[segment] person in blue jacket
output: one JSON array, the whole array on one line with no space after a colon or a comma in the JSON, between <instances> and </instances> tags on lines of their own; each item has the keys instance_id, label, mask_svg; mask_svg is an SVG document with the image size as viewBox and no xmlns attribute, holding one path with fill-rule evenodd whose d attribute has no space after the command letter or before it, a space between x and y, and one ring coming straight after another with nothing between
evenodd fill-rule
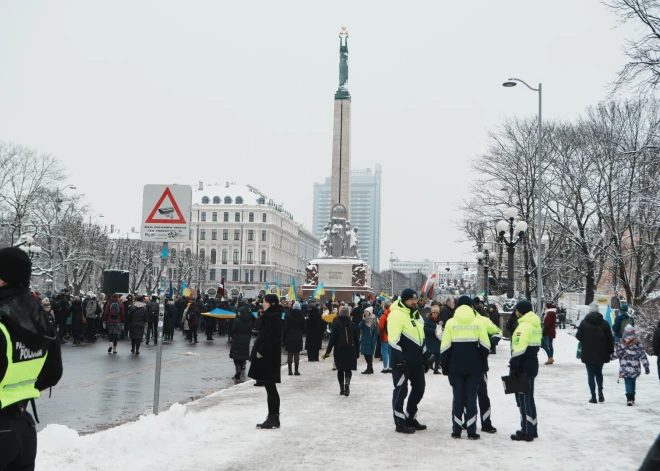
<instances>
[{"instance_id":1,"label":"person in blue jacket","mask_svg":"<svg viewBox=\"0 0 660 471\"><path fill-rule=\"evenodd\" d=\"M378 322L375 315L373 313L373 308L371 307L365 308L363 320L359 324L358 328L361 334L360 341L360 348L361 352L364 356L367 363L367 369L360 374L374 374L373 361L374 355L378 341Z\"/></svg>"},{"instance_id":2,"label":"person in blue jacket","mask_svg":"<svg viewBox=\"0 0 660 471\"><path fill-rule=\"evenodd\" d=\"M635 326L634 320L628 313L628 306L624 304L619 310L619 314L617 315L612 329L614 335L615 343L620 343L626 326L629 325Z\"/></svg>"}]
</instances>

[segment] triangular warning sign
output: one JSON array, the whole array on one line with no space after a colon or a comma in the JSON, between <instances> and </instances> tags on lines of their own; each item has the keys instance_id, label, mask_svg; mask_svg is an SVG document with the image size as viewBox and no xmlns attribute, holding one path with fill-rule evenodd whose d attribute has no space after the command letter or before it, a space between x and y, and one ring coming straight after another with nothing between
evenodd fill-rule
<instances>
[{"instance_id":1,"label":"triangular warning sign","mask_svg":"<svg viewBox=\"0 0 660 471\"><path fill-rule=\"evenodd\" d=\"M176 224L186 224L185 219L180 210L178 205L173 196L168 186L158 201L147 219L144 223ZM168 198L169 203L165 202Z\"/></svg>"}]
</instances>

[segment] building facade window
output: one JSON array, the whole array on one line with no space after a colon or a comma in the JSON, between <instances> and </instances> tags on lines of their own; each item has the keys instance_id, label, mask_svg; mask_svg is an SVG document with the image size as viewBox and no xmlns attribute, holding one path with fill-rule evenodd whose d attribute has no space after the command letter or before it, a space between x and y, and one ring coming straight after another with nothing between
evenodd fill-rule
<instances>
[{"instance_id":1,"label":"building facade window","mask_svg":"<svg viewBox=\"0 0 660 471\"><path fill-rule=\"evenodd\" d=\"M221 278L226 280L227 276L227 269L221 269Z\"/></svg>"},{"instance_id":2,"label":"building facade window","mask_svg":"<svg viewBox=\"0 0 660 471\"><path fill-rule=\"evenodd\" d=\"M262 236L261 240L264 241L266 241L266 232L264 229L262 232Z\"/></svg>"},{"instance_id":3,"label":"building facade window","mask_svg":"<svg viewBox=\"0 0 660 471\"><path fill-rule=\"evenodd\" d=\"M249 281L252 282L254 282L254 270L250 270L250 277Z\"/></svg>"},{"instance_id":4,"label":"building facade window","mask_svg":"<svg viewBox=\"0 0 660 471\"><path fill-rule=\"evenodd\" d=\"M190 248L186 248L186 256L189 256L187 257L191 256L191 250Z\"/></svg>"},{"instance_id":5,"label":"building facade window","mask_svg":"<svg viewBox=\"0 0 660 471\"><path fill-rule=\"evenodd\" d=\"M221 201L219 196L215 196L213 199L213 204L220 204Z\"/></svg>"},{"instance_id":6,"label":"building facade window","mask_svg":"<svg viewBox=\"0 0 660 471\"><path fill-rule=\"evenodd\" d=\"M209 204L210 201L208 197L206 196L205 195L202 199L202 204Z\"/></svg>"},{"instance_id":7,"label":"building facade window","mask_svg":"<svg viewBox=\"0 0 660 471\"><path fill-rule=\"evenodd\" d=\"M228 250L226 249L222 249L222 256L221 263L223 264L227 264L228 262Z\"/></svg>"},{"instance_id":8,"label":"building facade window","mask_svg":"<svg viewBox=\"0 0 660 471\"><path fill-rule=\"evenodd\" d=\"M240 230L234 230L234 240L240 240Z\"/></svg>"},{"instance_id":9,"label":"building facade window","mask_svg":"<svg viewBox=\"0 0 660 471\"><path fill-rule=\"evenodd\" d=\"M261 197L258 200L258 204L262 205L265 204L265 198Z\"/></svg>"},{"instance_id":10,"label":"building facade window","mask_svg":"<svg viewBox=\"0 0 660 471\"><path fill-rule=\"evenodd\" d=\"M232 198L228 196L226 198L225 196L224 203L227 204L232 204Z\"/></svg>"},{"instance_id":11,"label":"building facade window","mask_svg":"<svg viewBox=\"0 0 660 471\"><path fill-rule=\"evenodd\" d=\"M243 202L244 202L242 197L238 196L235 201L236 201L236 204L243 204Z\"/></svg>"},{"instance_id":12,"label":"building facade window","mask_svg":"<svg viewBox=\"0 0 660 471\"><path fill-rule=\"evenodd\" d=\"M217 240L217 229L212 229L212 240Z\"/></svg>"},{"instance_id":13,"label":"building facade window","mask_svg":"<svg viewBox=\"0 0 660 471\"><path fill-rule=\"evenodd\" d=\"M263 213L262 218L262 222L265 223L267 222L267 214L265 213Z\"/></svg>"},{"instance_id":14,"label":"building facade window","mask_svg":"<svg viewBox=\"0 0 660 471\"><path fill-rule=\"evenodd\" d=\"M239 251L238 249L234 249L233 254L233 264L239 264Z\"/></svg>"},{"instance_id":15,"label":"building facade window","mask_svg":"<svg viewBox=\"0 0 660 471\"><path fill-rule=\"evenodd\" d=\"M227 241L228 239L228 229L223 229L223 240Z\"/></svg>"},{"instance_id":16,"label":"building facade window","mask_svg":"<svg viewBox=\"0 0 660 471\"><path fill-rule=\"evenodd\" d=\"M200 232L200 240L206 240L206 229L201 229Z\"/></svg>"},{"instance_id":17,"label":"building facade window","mask_svg":"<svg viewBox=\"0 0 660 471\"><path fill-rule=\"evenodd\" d=\"M201 212L201 217L200 221L202 222L206 222L206 212Z\"/></svg>"},{"instance_id":18,"label":"building facade window","mask_svg":"<svg viewBox=\"0 0 660 471\"><path fill-rule=\"evenodd\" d=\"M235 222L241 222L241 219L240 215L241 216L240 212L236 212L235 215Z\"/></svg>"},{"instance_id":19,"label":"building facade window","mask_svg":"<svg viewBox=\"0 0 660 471\"><path fill-rule=\"evenodd\" d=\"M211 249L210 263L212 264L216 264L217 262L217 251L214 247L214 249Z\"/></svg>"},{"instance_id":20,"label":"building facade window","mask_svg":"<svg viewBox=\"0 0 660 471\"><path fill-rule=\"evenodd\" d=\"M234 269L233 271L232 269L232 281L239 281L239 271L238 269Z\"/></svg>"},{"instance_id":21,"label":"building facade window","mask_svg":"<svg viewBox=\"0 0 660 471\"><path fill-rule=\"evenodd\" d=\"M212 215L212 222L217 222L218 218L218 214L217 212L213 212Z\"/></svg>"},{"instance_id":22,"label":"building facade window","mask_svg":"<svg viewBox=\"0 0 660 471\"><path fill-rule=\"evenodd\" d=\"M266 250L262 250L261 253L261 262L262 264L266 264Z\"/></svg>"},{"instance_id":23,"label":"building facade window","mask_svg":"<svg viewBox=\"0 0 660 471\"><path fill-rule=\"evenodd\" d=\"M210 269L209 280L211 281L215 281L216 279L216 269Z\"/></svg>"},{"instance_id":24,"label":"building facade window","mask_svg":"<svg viewBox=\"0 0 660 471\"><path fill-rule=\"evenodd\" d=\"M247 262L248 264L252 264L253 262L253 250L249 249L247 253Z\"/></svg>"},{"instance_id":25,"label":"building facade window","mask_svg":"<svg viewBox=\"0 0 660 471\"><path fill-rule=\"evenodd\" d=\"M251 212L249 214L249 222L254 222L254 214L255 213Z\"/></svg>"},{"instance_id":26,"label":"building facade window","mask_svg":"<svg viewBox=\"0 0 660 471\"><path fill-rule=\"evenodd\" d=\"M224 222L228 222L229 220L229 214L228 212L224 212L223 219Z\"/></svg>"},{"instance_id":27,"label":"building facade window","mask_svg":"<svg viewBox=\"0 0 660 471\"><path fill-rule=\"evenodd\" d=\"M254 239L254 232L253 230L249 230L248 233L248 239L249 241L253 241Z\"/></svg>"},{"instance_id":28,"label":"building facade window","mask_svg":"<svg viewBox=\"0 0 660 471\"><path fill-rule=\"evenodd\" d=\"M199 251L199 256L201 259L205 259L205 254L206 256L205 250L204 248L200 248Z\"/></svg>"}]
</instances>

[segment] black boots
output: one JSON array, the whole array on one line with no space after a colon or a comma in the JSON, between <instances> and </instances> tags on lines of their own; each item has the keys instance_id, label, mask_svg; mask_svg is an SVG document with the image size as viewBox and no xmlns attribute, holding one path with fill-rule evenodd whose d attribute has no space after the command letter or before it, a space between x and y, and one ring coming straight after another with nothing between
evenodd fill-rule
<instances>
[{"instance_id":1,"label":"black boots","mask_svg":"<svg viewBox=\"0 0 660 471\"><path fill-rule=\"evenodd\" d=\"M591 400L590 398L589 403L591 403L596 404L597 402L596 396L595 393L592 393Z\"/></svg>"},{"instance_id":2,"label":"black boots","mask_svg":"<svg viewBox=\"0 0 660 471\"><path fill-rule=\"evenodd\" d=\"M601 403L605 401L604 394L603 396L603 391L601 388L599 391L598 401Z\"/></svg>"},{"instance_id":3,"label":"black boots","mask_svg":"<svg viewBox=\"0 0 660 471\"><path fill-rule=\"evenodd\" d=\"M516 433L516 434L511 435L511 440L516 441L532 442L534 440L534 436L532 435L525 435L521 433L520 434Z\"/></svg>"},{"instance_id":4,"label":"black boots","mask_svg":"<svg viewBox=\"0 0 660 471\"><path fill-rule=\"evenodd\" d=\"M400 433L409 434L414 434L415 432L415 428L407 425L401 424L400 425L396 425L396 432Z\"/></svg>"},{"instance_id":5,"label":"black boots","mask_svg":"<svg viewBox=\"0 0 660 471\"><path fill-rule=\"evenodd\" d=\"M626 393L627 402L627 406L633 406L635 398L634 399L634 394Z\"/></svg>"},{"instance_id":6,"label":"black boots","mask_svg":"<svg viewBox=\"0 0 660 471\"><path fill-rule=\"evenodd\" d=\"M279 414L269 414L264 422L260 424L257 424L256 428L263 429L273 429L280 428Z\"/></svg>"},{"instance_id":7,"label":"black boots","mask_svg":"<svg viewBox=\"0 0 660 471\"><path fill-rule=\"evenodd\" d=\"M350 382L348 379L345 383L344 390L344 394L347 398L350 394Z\"/></svg>"},{"instance_id":8,"label":"black boots","mask_svg":"<svg viewBox=\"0 0 660 471\"><path fill-rule=\"evenodd\" d=\"M408 419L406 423L406 426L411 427L415 429L415 431L422 431L427 429L427 426L419 423L416 419L411 419L413 420Z\"/></svg>"},{"instance_id":9,"label":"black boots","mask_svg":"<svg viewBox=\"0 0 660 471\"><path fill-rule=\"evenodd\" d=\"M345 388L343 384L341 384L340 387L340 394L341 396L345 395Z\"/></svg>"},{"instance_id":10,"label":"black boots","mask_svg":"<svg viewBox=\"0 0 660 471\"><path fill-rule=\"evenodd\" d=\"M492 434L497 432L497 429L490 424L484 425L482 423L481 431L483 432L490 433Z\"/></svg>"}]
</instances>

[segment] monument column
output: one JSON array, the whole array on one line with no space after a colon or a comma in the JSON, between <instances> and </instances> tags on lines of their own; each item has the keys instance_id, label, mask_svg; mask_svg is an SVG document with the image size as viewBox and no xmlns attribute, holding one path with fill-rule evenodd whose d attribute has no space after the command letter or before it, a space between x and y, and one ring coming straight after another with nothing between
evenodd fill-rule
<instances>
[{"instance_id":1,"label":"monument column","mask_svg":"<svg viewBox=\"0 0 660 471\"><path fill-rule=\"evenodd\" d=\"M333 130L332 172L331 183L331 207L337 204L343 204L348 212L347 220L350 214L350 182L351 172L350 151L351 97L347 88L348 76L348 31L343 27L339 36L340 42L339 87L335 94Z\"/></svg>"}]
</instances>

